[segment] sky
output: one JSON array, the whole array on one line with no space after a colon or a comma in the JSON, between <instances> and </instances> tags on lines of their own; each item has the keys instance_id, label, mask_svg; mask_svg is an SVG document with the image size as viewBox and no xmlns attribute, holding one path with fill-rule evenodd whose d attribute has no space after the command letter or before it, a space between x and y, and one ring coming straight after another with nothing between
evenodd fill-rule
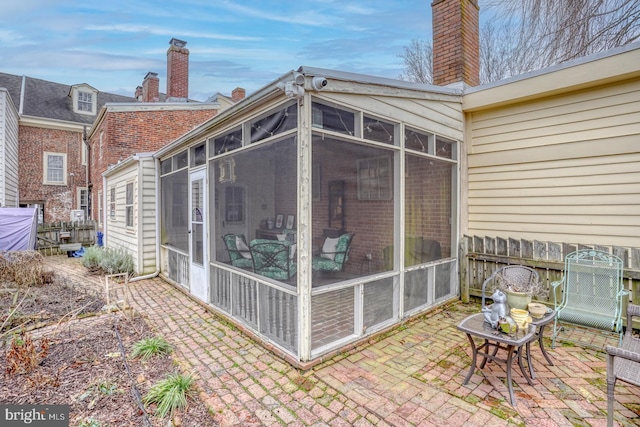
<instances>
[{"instance_id":1,"label":"sky","mask_svg":"<svg viewBox=\"0 0 640 427\"><path fill-rule=\"evenodd\" d=\"M65 84L87 83L101 91L131 96L150 70L159 74L161 92L166 92L166 54L171 37L186 41L189 52L189 98L203 101L218 92L229 96L235 87L245 88L248 95L286 73L303 65L394 78L398 78L402 70L402 49L414 39L431 39L431 0L263 0L86 0L4 0L0 15L0 72L28 76Z\"/></svg>"}]
</instances>

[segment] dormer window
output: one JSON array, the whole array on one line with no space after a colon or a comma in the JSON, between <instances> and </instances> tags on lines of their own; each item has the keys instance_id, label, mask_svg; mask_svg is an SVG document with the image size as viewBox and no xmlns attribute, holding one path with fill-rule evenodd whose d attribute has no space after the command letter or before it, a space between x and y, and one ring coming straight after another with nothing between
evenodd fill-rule
<instances>
[{"instance_id":1,"label":"dormer window","mask_svg":"<svg viewBox=\"0 0 640 427\"><path fill-rule=\"evenodd\" d=\"M78 111L91 112L93 111L93 94L91 93L84 92L78 91L77 109Z\"/></svg>"},{"instance_id":2,"label":"dormer window","mask_svg":"<svg viewBox=\"0 0 640 427\"><path fill-rule=\"evenodd\" d=\"M98 91L92 87L86 84L72 85L69 95L72 99L74 113L95 115L97 111L97 95Z\"/></svg>"}]
</instances>

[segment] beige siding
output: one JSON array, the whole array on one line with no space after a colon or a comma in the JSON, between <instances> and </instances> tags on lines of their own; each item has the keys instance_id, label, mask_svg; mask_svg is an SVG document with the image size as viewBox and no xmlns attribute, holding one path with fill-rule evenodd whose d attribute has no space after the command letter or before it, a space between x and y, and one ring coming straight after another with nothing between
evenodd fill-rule
<instances>
[{"instance_id":1,"label":"beige siding","mask_svg":"<svg viewBox=\"0 0 640 427\"><path fill-rule=\"evenodd\" d=\"M141 274L153 273L156 269L156 196L155 173L154 159L150 157L141 158L139 168L141 189L139 201L139 225L141 232L140 263L142 267L139 272Z\"/></svg>"},{"instance_id":2,"label":"beige siding","mask_svg":"<svg viewBox=\"0 0 640 427\"><path fill-rule=\"evenodd\" d=\"M133 256L135 272L139 274L140 268L140 263L138 243L138 236L139 230L136 226L138 220L139 208L139 191L137 162L131 162L128 166L108 175L106 183L107 187L107 194L110 194L111 188L115 186L116 192L116 205L115 218L108 217L107 221L106 238L106 246L110 248L124 249ZM133 181L133 195L134 227L126 227L125 203L126 201L126 184Z\"/></svg>"},{"instance_id":3,"label":"beige siding","mask_svg":"<svg viewBox=\"0 0 640 427\"><path fill-rule=\"evenodd\" d=\"M474 112L467 115L469 133L468 138L468 234L607 245L637 246L640 235L640 120L640 83L637 79L501 108Z\"/></svg>"}]
</instances>

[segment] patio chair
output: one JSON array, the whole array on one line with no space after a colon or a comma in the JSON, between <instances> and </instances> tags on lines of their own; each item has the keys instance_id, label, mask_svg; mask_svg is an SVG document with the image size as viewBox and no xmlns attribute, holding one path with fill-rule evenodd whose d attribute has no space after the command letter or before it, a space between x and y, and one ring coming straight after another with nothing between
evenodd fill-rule
<instances>
[{"instance_id":1,"label":"patio chair","mask_svg":"<svg viewBox=\"0 0 640 427\"><path fill-rule=\"evenodd\" d=\"M552 347L555 347L556 338L563 327L558 323L562 321L611 332L619 333L619 341L622 342L622 298L630 293L624 289L623 280L623 263L620 258L603 251L588 249L582 249L566 255L564 276L561 281L551 283L554 302L554 308L558 313L554 323Z\"/></svg>"},{"instance_id":2,"label":"patio chair","mask_svg":"<svg viewBox=\"0 0 640 427\"><path fill-rule=\"evenodd\" d=\"M346 262L348 261L348 257L351 246L353 240L354 234L345 233L336 238L327 237L317 255L312 257L312 269L318 271L332 271L337 272L343 270Z\"/></svg>"},{"instance_id":3,"label":"patio chair","mask_svg":"<svg viewBox=\"0 0 640 427\"><path fill-rule=\"evenodd\" d=\"M482 307L485 307L486 292L490 289L490 295L498 285L498 283L501 279L507 283L511 283L517 285L519 289L535 286L539 281L539 275L535 270L529 267L518 265L508 265L498 269L482 283Z\"/></svg>"},{"instance_id":4,"label":"patio chair","mask_svg":"<svg viewBox=\"0 0 640 427\"><path fill-rule=\"evenodd\" d=\"M254 272L267 277L278 280L288 280L297 273L297 265L295 261L295 247L297 246L286 241L281 241L266 239L256 239L251 242L250 247Z\"/></svg>"},{"instance_id":5,"label":"patio chair","mask_svg":"<svg viewBox=\"0 0 640 427\"><path fill-rule=\"evenodd\" d=\"M232 265L236 267L249 270L253 269L253 262L251 258L250 250L246 242L244 235L238 234L227 234L222 237L225 244Z\"/></svg>"},{"instance_id":6,"label":"patio chair","mask_svg":"<svg viewBox=\"0 0 640 427\"><path fill-rule=\"evenodd\" d=\"M613 426L614 396L615 384L618 379L636 386L640 386L640 338L632 336L632 321L634 316L640 317L640 305L628 304L627 309L627 324L625 333L620 347L606 345L607 359L607 399L608 403L607 418L607 426Z\"/></svg>"}]
</instances>

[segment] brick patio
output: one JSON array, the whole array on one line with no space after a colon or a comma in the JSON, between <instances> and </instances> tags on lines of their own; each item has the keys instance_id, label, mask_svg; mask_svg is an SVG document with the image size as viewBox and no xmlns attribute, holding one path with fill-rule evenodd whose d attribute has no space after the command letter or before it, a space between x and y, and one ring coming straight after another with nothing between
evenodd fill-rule
<instances>
[{"instance_id":1,"label":"brick patio","mask_svg":"<svg viewBox=\"0 0 640 427\"><path fill-rule=\"evenodd\" d=\"M354 351L328 360L306 372L300 372L176 288L159 278L132 283L130 303L148 319L149 323L171 343L181 367L196 376L201 398L211 407L211 420L204 420L202 425L243 426L500 426L512 425L549 426L606 426L605 354L600 350L604 343L617 344L617 338L582 329L573 329L568 336L573 340L588 343L585 347L562 341L554 350L546 343L555 366L548 366L535 344L532 349L536 376L533 387L528 385L517 368L513 370L517 407L510 406L503 367L491 362L481 371L477 369L466 387L462 383L471 363L469 342L455 327L466 316L479 310L478 304L455 303L412 321ZM615 419L620 426L640 425L640 388L617 383ZM100 277L87 275L78 259L58 256L45 259L52 269L77 283L101 289Z\"/></svg>"}]
</instances>

